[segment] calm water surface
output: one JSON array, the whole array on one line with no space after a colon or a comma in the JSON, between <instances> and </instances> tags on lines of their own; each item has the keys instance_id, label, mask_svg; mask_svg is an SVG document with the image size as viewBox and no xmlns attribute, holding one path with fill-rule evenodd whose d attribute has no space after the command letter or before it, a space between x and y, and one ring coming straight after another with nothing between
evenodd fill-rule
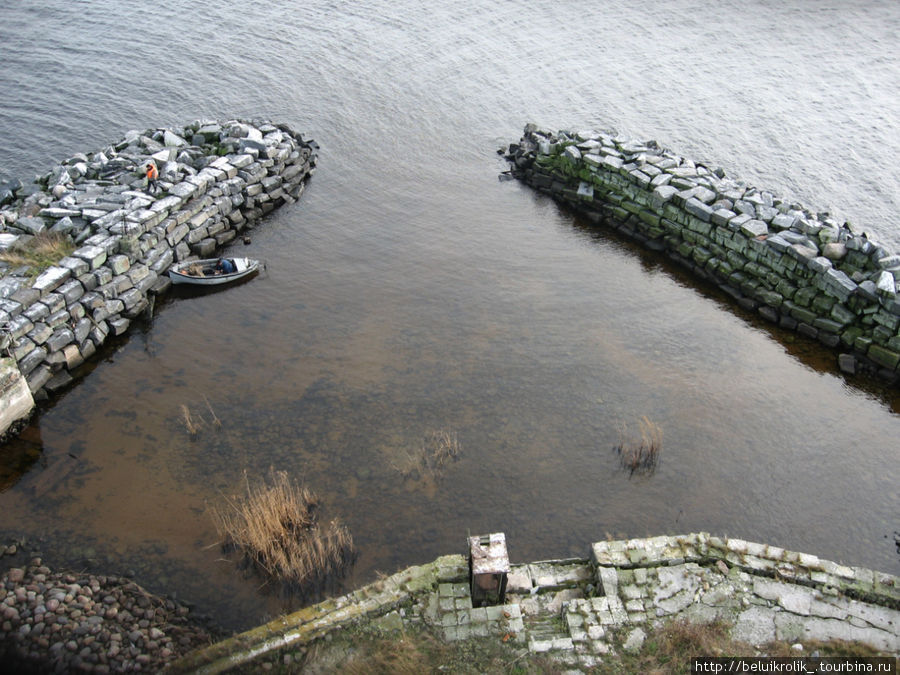
<instances>
[{"instance_id":1,"label":"calm water surface","mask_svg":"<svg viewBox=\"0 0 900 675\"><path fill-rule=\"evenodd\" d=\"M144 585L193 601L226 628L242 628L299 601L281 598L223 560L208 508L270 468L287 471L320 493L324 518L339 517L349 525L361 554L347 584L463 549L465 534L505 530L513 561L587 554L590 541L702 530L771 543L900 574L894 532L899 529L898 399L872 385L845 379L832 369L833 356L729 309L717 294L686 282L664 262L599 233L518 183L500 182L496 149L518 139L528 120L552 127L611 129L662 144L817 210L828 210L899 250L900 188L890 160L900 154L900 59L896 51L900 13L894 3L661 2L649 7L624 3L477 3L464 11L410 3L255 3L251 14L242 3L99 2L26 2L0 8L0 170L27 178L71 153L98 149L133 128L181 124L196 118L261 117L287 122L321 144L319 168L302 200L267 217L239 253L265 259L269 271L248 284L200 297L173 296L34 422L22 441L5 447L1 531L43 538L44 555L70 565L134 569ZM463 452L438 481L403 481L396 468L437 428L456 431ZM663 430L662 463L649 478L623 474L612 448L645 414ZM182 408L222 421L192 439L181 422Z\"/></svg>"}]
</instances>

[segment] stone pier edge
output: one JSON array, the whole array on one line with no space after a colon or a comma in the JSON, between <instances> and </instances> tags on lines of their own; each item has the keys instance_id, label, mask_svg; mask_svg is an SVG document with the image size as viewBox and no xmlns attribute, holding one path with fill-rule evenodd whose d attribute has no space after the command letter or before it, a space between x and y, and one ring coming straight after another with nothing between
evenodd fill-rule
<instances>
[{"instance_id":1,"label":"stone pier edge","mask_svg":"<svg viewBox=\"0 0 900 675\"><path fill-rule=\"evenodd\" d=\"M900 383L900 256L845 223L840 224L826 212L817 213L726 176L724 169L712 169L660 147L655 141L635 141L604 131L547 131L529 123L519 143L511 144L506 155L513 176L561 203L655 251L662 252L701 279L715 284L737 304L788 330L793 330L838 351L838 365L844 373L867 372L894 384Z\"/></svg>"},{"instance_id":2,"label":"stone pier edge","mask_svg":"<svg viewBox=\"0 0 900 675\"><path fill-rule=\"evenodd\" d=\"M583 563L591 567L591 578L586 580L569 572L559 576L592 583L600 596L616 595L615 587L604 589L604 579L619 571L667 567L682 569L686 566L724 566L752 577L773 579L779 582L815 589L831 596L841 596L893 612L900 610L900 577L860 567L843 565L808 554L735 538L713 536L707 533L597 542L592 545L590 560L572 559L511 565L510 579L527 568L564 568ZM410 567L342 596L310 606L188 654L171 664L168 673L220 673L273 654L284 648L299 649L333 632L358 624L375 621L430 594L450 597L457 589L468 588L468 564L464 555L446 555L428 564ZM521 616L515 607L513 617L499 617L501 634L523 629ZM895 626L894 633L900 645L900 626ZM485 623L490 625L491 615L487 607ZM565 584L554 586L552 581L549 590L562 588ZM486 627L483 636L491 634L490 627ZM512 581L510 592L517 592Z\"/></svg>"},{"instance_id":3,"label":"stone pier edge","mask_svg":"<svg viewBox=\"0 0 900 675\"><path fill-rule=\"evenodd\" d=\"M0 438L20 427L34 409L34 400L42 400L68 386L92 357L112 338L127 333L132 321L152 309L153 297L167 292L172 283L165 274L172 264L192 257L209 257L278 206L298 201L315 170L318 145L283 124L235 119L224 121L197 121L184 127L129 132L122 141L87 155L79 153L29 185L0 185L0 250L41 232L68 232L78 248L31 280L16 270L0 270L0 349L3 384L1 393ZM159 165L160 195L149 194L139 169L151 160ZM17 399L28 399L23 413Z\"/></svg>"}]
</instances>

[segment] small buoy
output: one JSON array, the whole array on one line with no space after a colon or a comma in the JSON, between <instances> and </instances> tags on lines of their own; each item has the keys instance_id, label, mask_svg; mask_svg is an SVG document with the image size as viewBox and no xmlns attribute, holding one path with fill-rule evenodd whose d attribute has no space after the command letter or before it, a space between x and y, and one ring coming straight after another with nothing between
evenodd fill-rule
<instances>
[{"instance_id":1,"label":"small buoy","mask_svg":"<svg viewBox=\"0 0 900 675\"><path fill-rule=\"evenodd\" d=\"M243 238L243 243L244 245L248 245L251 243L251 239L249 235L245 235Z\"/></svg>"}]
</instances>

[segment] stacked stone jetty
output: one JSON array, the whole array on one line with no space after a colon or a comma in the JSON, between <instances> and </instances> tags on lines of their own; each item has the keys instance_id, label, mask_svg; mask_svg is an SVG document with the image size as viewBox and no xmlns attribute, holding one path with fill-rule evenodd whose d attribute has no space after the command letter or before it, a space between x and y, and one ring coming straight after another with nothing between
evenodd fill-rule
<instances>
[{"instance_id":1,"label":"stacked stone jetty","mask_svg":"<svg viewBox=\"0 0 900 675\"><path fill-rule=\"evenodd\" d=\"M863 371L876 374L893 383L900 381L900 299L898 292L900 258L863 233L854 233L848 223L839 223L827 213L816 213L764 191L727 177L721 168L712 169L664 149L653 141L642 142L603 132L551 132L528 124L519 143L510 145L507 155L515 177L586 215L592 222L610 227L681 263L699 277L715 283L737 303L784 328L799 332L839 351L839 368L848 373Z\"/></svg>"},{"instance_id":2,"label":"stacked stone jetty","mask_svg":"<svg viewBox=\"0 0 900 675\"><path fill-rule=\"evenodd\" d=\"M272 209L298 199L315 168L317 145L282 124L241 120L217 121L198 120L184 127L128 132L121 141L89 154L76 154L26 186L17 180L0 185L0 250L16 249L44 233L59 233L74 242L74 250L35 276L33 268L0 262L0 350L3 354L4 391L20 400L23 387L12 377L17 369L32 396L38 400L70 383L80 366L110 339L127 331L131 322L152 308L154 297L170 288L166 271L174 263L194 257L207 258ZM158 190L149 190L143 167L151 161L159 168ZM0 433L16 420L4 420Z\"/></svg>"}]
</instances>

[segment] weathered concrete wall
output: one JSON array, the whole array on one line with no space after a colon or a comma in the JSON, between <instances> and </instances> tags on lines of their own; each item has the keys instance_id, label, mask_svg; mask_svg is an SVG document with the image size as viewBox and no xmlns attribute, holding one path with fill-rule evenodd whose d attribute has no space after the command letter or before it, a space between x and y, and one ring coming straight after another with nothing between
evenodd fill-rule
<instances>
[{"instance_id":1,"label":"weathered concrete wall","mask_svg":"<svg viewBox=\"0 0 900 675\"><path fill-rule=\"evenodd\" d=\"M12 248L45 231L66 233L75 241L77 249L32 279L29 268L0 263L0 336L36 399L71 383L73 372L111 337L125 333L131 321L146 311L154 296L167 290L170 282L165 274L172 264L192 256L208 257L253 222L276 207L298 199L315 168L317 145L282 125L232 120L222 122L198 121L182 129L161 129L129 132L121 142L90 154L73 156L29 186L16 182L0 186L0 249ZM142 168L151 159L159 166L159 193L148 192Z\"/></svg>"},{"instance_id":2,"label":"weathered concrete wall","mask_svg":"<svg viewBox=\"0 0 900 675\"><path fill-rule=\"evenodd\" d=\"M425 625L446 641L488 638L518 643L577 672L598 667L609 653L640 649L649 630L661 621L682 620L702 622L720 619L732 624L732 638L759 646L777 640L796 642L837 639L866 643L889 654L900 654L900 579L889 574L840 564L772 546L702 533L593 543L590 558L511 564L504 606L472 607L465 556L445 556L430 564L409 568L347 595L315 605L187 655L171 665L171 672L218 673L251 663L277 665L300 658L315 641L354 623L374 622L385 631Z\"/></svg>"},{"instance_id":3,"label":"weathered concrete wall","mask_svg":"<svg viewBox=\"0 0 900 675\"><path fill-rule=\"evenodd\" d=\"M507 157L517 178L584 213L593 220L616 229L658 251L663 251L702 278L713 281L742 306L785 328L797 331L840 351L839 364L846 373L865 368L893 382L900 381L900 305L897 282L900 277L900 258L863 234L854 234L847 224L838 225L827 213L813 213L772 194L727 178L721 169L711 170L659 147L655 142L638 142L596 132L548 132L528 124L520 143L511 145Z\"/></svg>"}]
</instances>

